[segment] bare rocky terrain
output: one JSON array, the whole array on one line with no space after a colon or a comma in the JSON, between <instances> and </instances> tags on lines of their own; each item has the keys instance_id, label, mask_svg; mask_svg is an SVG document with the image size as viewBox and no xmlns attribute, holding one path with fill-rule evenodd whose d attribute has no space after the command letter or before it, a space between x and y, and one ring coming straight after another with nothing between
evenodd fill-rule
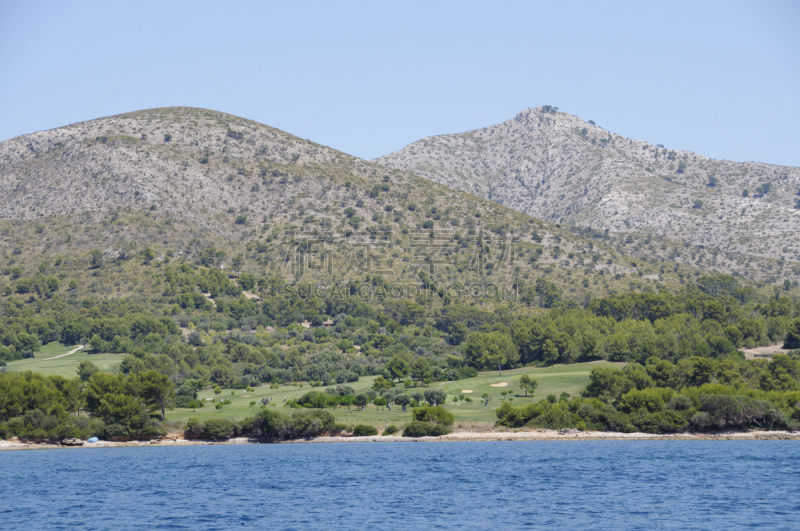
<instances>
[{"instance_id":1,"label":"bare rocky terrain","mask_svg":"<svg viewBox=\"0 0 800 531\"><path fill-rule=\"evenodd\" d=\"M410 171L433 181L475 194L551 223L569 225L585 233L606 233L630 254L669 259L738 274L751 278L796 278L800 273L800 169L759 163L714 160L695 153L667 148L617 135L576 117L548 107L527 109L507 122L464 133L424 138L396 152L374 160L386 167Z\"/></svg>"}]
</instances>

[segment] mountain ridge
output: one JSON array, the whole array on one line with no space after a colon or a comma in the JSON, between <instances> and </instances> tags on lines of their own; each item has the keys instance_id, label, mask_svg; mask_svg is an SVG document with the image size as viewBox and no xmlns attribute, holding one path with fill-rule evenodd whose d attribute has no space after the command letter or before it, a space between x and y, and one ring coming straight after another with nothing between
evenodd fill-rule
<instances>
[{"instance_id":1,"label":"mountain ridge","mask_svg":"<svg viewBox=\"0 0 800 531\"><path fill-rule=\"evenodd\" d=\"M217 266L281 277L290 282L331 282L354 278L360 273L342 269L353 251L345 235L358 230L370 241L379 233L392 235L385 239L382 260L400 281L420 283L419 262L424 262L432 280L440 284L455 283L464 288L497 280L500 269L477 270L473 251L495 245L513 234L519 260L504 270L508 282L532 285L540 278L556 284L569 298L582 301L585 295L635 290L676 287L704 270L631 258L607 246L602 239L584 238L479 197L440 185L417 175L380 166L251 121L218 112L191 108L160 108L123 114L27 135L0 143L0 238L9 282L14 283L13 269L20 266L24 276L53 270L53 262L59 262L64 280L71 274L99 295L136 293L138 268L119 276L111 269L90 267L90 253L95 250L121 271L143 253L161 259L204 263L209 252L222 252L212 262ZM319 271L296 271L284 267L288 249L297 243L288 234L302 233L332 250L333 273L324 279ZM437 231L445 236L438 252L451 263L453 272L435 270L432 258L421 257L414 237ZM241 256L239 268L231 265L235 256Z\"/></svg>"},{"instance_id":2,"label":"mountain ridge","mask_svg":"<svg viewBox=\"0 0 800 531\"><path fill-rule=\"evenodd\" d=\"M794 208L800 191L800 169L753 162L717 161L686 150L674 150L623 137L548 106L524 110L506 122L462 133L426 137L394 153L373 160L387 167L410 171L434 181L479 195L551 223L567 224L621 235L643 233L688 245L701 254L705 247L740 256L740 262L753 258L800 261L800 210ZM746 274L746 265L727 269Z\"/></svg>"}]
</instances>

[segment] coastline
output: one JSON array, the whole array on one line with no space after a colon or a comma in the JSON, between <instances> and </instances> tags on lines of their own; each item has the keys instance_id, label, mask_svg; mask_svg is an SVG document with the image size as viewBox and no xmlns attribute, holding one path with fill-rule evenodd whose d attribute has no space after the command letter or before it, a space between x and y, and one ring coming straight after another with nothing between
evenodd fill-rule
<instances>
[{"instance_id":1,"label":"coastline","mask_svg":"<svg viewBox=\"0 0 800 531\"><path fill-rule=\"evenodd\" d=\"M25 442L14 439L0 441L0 451L23 450L144 447L173 447L207 445L254 444L314 444L337 443L393 443L508 441L605 441L616 440L639 441L723 441L738 440L745 441L768 440L800 440L800 432L770 431L661 434L606 432L576 432L572 430L530 430L532 431L464 432L457 432L438 437L411 438L399 436L322 436L305 439L277 440L266 440L244 437L238 437L220 441L210 440L184 439L182 434L172 434L160 439L123 442L101 441L94 443L85 442L81 445L67 445L48 443Z\"/></svg>"}]
</instances>

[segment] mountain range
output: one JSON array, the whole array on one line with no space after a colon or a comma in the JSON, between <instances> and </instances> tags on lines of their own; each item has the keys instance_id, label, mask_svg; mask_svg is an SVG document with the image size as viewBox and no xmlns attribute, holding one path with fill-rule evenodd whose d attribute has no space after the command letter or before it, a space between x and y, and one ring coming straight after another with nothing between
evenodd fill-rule
<instances>
[{"instance_id":1,"label":"mountain range","mask_svg":"<svg viewBox=\"0 0 800 531\"><path fill-rule=\"evenodd\" d=\"M356 281L421 284L438 289L449 286L465 292L491 282L526 287L544 279L571 300L627 291L671 289L710 272L734 272L761 282L795 280L798 240L790 236L800 216L791 206L792 186L800 182L796 169L754 164L723 163L630 140L549 108L527 110L508 123L465 134L421 140L400 152L369 162L240 117L202 109L178 107L132 112L17 137L0 143L0 270L7 288L19 279L50 273L99 297L132 296L147 298L160 288L149 263L199 264L298 283L327 284ZM743 209L752 217L748 226L732 213ZM769 243L782 246L779 253L770 252ZM749 187L749 198L734 191Z\"/></svg>"}]
</instances>

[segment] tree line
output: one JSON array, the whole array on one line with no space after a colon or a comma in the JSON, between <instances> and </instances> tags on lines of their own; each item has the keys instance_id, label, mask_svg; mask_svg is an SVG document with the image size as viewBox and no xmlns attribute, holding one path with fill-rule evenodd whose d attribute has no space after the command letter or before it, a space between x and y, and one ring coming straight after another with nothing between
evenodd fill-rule
<instances>
[{"instance_id":1,"label":"tree line","mask_svg":"<svg viewBox=\"0 0 800 531\"><path fill-rule=\"evenodd\" d=\"M524 426L553 429L573 428L583 430L659 433L729 429L770 429L793 430L800 426L800 360L786 355L776 355L770 360L743 361L732 357L721 359L697 357L684 358L675 363L656 357L647 359L644 364L633 362L621 369L609 368L594 368L590 376L590 381L581 396L572 398L551 396L538 402L515 407L504 401L496 411L499 424L510 427Z\"/></svg>"}]
</instances>

